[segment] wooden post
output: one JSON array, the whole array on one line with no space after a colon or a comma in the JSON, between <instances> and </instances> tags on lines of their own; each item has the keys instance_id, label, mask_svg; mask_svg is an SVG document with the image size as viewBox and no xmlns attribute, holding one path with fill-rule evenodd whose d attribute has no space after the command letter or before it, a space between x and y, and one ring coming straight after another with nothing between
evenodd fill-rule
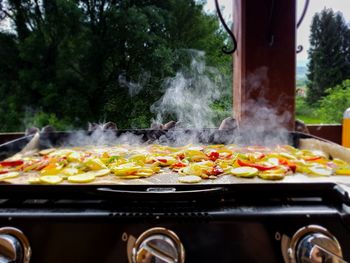
<instances>
[{"instance_id":1,"label":"wooden post","mask_svg":"<svg viewBox=\"0 0 350 263\"><path fill-rule=\"evenodd\" d=\"M269 107L276 112L278 116L290 116L283 120L283 126L290 130L294 130L295 114L295 105L296 49L296 0L234 0L233 12L234 22L234 32L238 42L238 48L234 55L234 75L233 92L234 100L233 104L234 115L239 123L250 117L255 112L250 109L260 101L264 101L264 105Z\"/></svg>"}]
</instances>

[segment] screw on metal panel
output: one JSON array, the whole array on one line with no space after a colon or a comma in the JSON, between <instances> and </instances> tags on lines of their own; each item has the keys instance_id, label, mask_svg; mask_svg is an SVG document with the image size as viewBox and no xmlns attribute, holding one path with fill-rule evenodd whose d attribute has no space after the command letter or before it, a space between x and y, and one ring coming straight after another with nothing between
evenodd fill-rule
<instances>
[{"instance_id":1,"label":"screw on metal panel","mask_svg":"<svg viewBox=\"0 0 350 263\"><path fill-rule=\"evenodd\" d=\"M278 232L275 233L275 238L277 241L281 240L281 234Z\"/></svg>"},{"instance_id":2,"label":"screw on metal panel","mask_svg":"<svg viewBox=\"0 0 350 263\"><path fill-rule=\"evenodd\" d=\"M125 231L122 235L122 241L126 242L128 239L128 235Z\"/></svg>"}]
</instances>

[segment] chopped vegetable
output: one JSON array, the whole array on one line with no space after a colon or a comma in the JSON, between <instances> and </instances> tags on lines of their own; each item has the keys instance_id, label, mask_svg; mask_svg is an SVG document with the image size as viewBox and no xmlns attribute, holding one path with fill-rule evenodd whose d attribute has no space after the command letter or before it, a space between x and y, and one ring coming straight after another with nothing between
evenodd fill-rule
<instances>
[{"instance_id":1,"label":"chopped vegetable","mask_svg":"<svg viewBox=\"0 0 350 263\"><path fill-rule=\"evenodd\" d=\"M201 181L201 177L194 175L188 175L186 176L180 176L178 179L179 182L184 183L197 183Z\"/></svg>"},{"instance_id":2,"label":"chopped vegetable","mask_svg":"<svg viewBox=\"0 0 350 263\"><path fill-rule=\"evenodd\" d=\"M91 182L95 180L95 176L89 173L84 173L82 174L81 174L70 176L67 178L68 182L75 183L87 183Z\"/></svg>"},{"instance_id":3,"label":"chopped vegetable","mask_svg":"<svg viewBox=\"0 0 350 263\"><path fill-rule=\"evenodd\" d=\"M259 170L256 168L247 166L245 167L240 167L234 168L230 170L230 173L239 177L244 177L249 178L253 177L258 174Z\"/></svg>"},{"instance_id":4,"label":"chopped vegetable","mask_svg":"<svg viewBox=\"0 0 350 263\"><path fill-rule=\"evenodd\" d=\"M39 182L41 183L50 184L58 184L63 181L63 178L61 176L55 175L44 175L46 176L42 176L39 178Z\"/></svg>"},{"instance_id":5,"label":"chopped vegetable","mask_svg":"<svg viewBox=\"0 0 350 263\"><path fill-rule=\"evenodd\" d=\"M240 159L238 159L238 164L241 166L246 166L255 168L262 171L268 170L276 168L276 166L274 165L264 165L257 163L252 163L246 162Z\"/></svg>"},{"instance_id":6,"label":"chopped vegetable","mask_svg":"<svg viewBox=\"0 0 350 263\"><path fill-rule=\"evenodd\" d=\"M0 162L0 166L5 167L13 167L18 166L23 164L25 162L22 160L17 160L13 161L2 161Z\"/></svg>"},{"instance_id":7,"label":"chopped vegetable","mask_svg":"<svg viewBox=\"0 0 350 263\"><path fill-rule=\"evenodd\" d=\"M19 173L17 172L9 172L5 174L1 174L0 176L0 180L10 179L11 178L15 178L19 176Z\"/></svg>"},{"instance_id":8,"label":"chopped vegetable","mask_svg":"<svg viewBox=\"0 0 350 263\"><path fill-rule=\"evenodd\" d=\"M105 180L118 181L118 179L131 179L146 178L161 173L170 173L178 178L179 182L188 183L197 183L204 179L216 179L220 176L235 176L245 178L258 177L264 180L280 180L296 173L303 173L309 176L319 176L350 175L350 164L338 159L330 160L321 151L300 150L290 146L280 145L274 148L269 148L262 146L240 147L236 145L188 145L180 147L173 147L156 144L144 146L122 145L95 147L91 146L70 148L46 149L35 153L31 156L20 157L20 161L15 159L0 162L0 179L17 181L17 177L25 177L27 182L33 184L85 183L93 182L96 178L106 176ZM21 178L20 182L25 181Z\"/></svg>"}]
</instances>

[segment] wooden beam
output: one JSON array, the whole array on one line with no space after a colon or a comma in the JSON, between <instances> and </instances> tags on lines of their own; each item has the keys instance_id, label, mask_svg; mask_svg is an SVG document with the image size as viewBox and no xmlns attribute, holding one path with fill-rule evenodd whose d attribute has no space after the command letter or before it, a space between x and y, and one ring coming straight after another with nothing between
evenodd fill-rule
<instances>
[{"instance_id":1,"label":"wooden beam","mask_svg":"<svg viewBox=\"0 0 350 263\"><path fill-rule=\"evenodd\" d=\"M259 105L269 106L279 117L283 116L282 125L288 129L293 130L295 121L294 112L295 108L296 40L296 0L234 0L233 10L234 24L234 32L238 42L238 48L234 55L233 107L234 115L238 122L243 122L253 116Z\"/></svg>"}]
</instances>

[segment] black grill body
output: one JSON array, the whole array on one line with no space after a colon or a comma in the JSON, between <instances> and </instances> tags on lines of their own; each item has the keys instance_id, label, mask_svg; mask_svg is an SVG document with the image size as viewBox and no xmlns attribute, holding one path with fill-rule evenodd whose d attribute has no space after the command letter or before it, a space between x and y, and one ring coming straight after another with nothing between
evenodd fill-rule
<instances>
[{"instance_id":1,"label":"black grill body","mask_svg":"<svg viewBox=\"0 0 350 263\"><path fill-rule=\"evenodd\" d=\"M283 254L286 249L280 247L283 239L292 237L298 229L310 225L317 225L325 228L337 238L342 248L344 258L350 262L350 201L349 194L344 187L331 183L276 183L252 184L248 183L225 185L159 185L151 188L147 185L53 185L0 185L0 227L16 227L26 235L32 250L31 262L44 263L111 262L130 262L130 242L152 227L164 227L175 232L183 243L187 262L284 262ZM0 146L0 160L18 152L32 137L28 136ZM41 148L64 145L70 133L53 133L41 136L40 143ZM233 137L222 136L219 131L205 131L197 135L203 143L227 143L226 139ZM131 131L147 141L153 142L164 136L171 141L172 137L163 131ZM309 137L306 135L294 133L289 136L289 143L297 147L299 139Z\"/></svg>"}]
</instances>

